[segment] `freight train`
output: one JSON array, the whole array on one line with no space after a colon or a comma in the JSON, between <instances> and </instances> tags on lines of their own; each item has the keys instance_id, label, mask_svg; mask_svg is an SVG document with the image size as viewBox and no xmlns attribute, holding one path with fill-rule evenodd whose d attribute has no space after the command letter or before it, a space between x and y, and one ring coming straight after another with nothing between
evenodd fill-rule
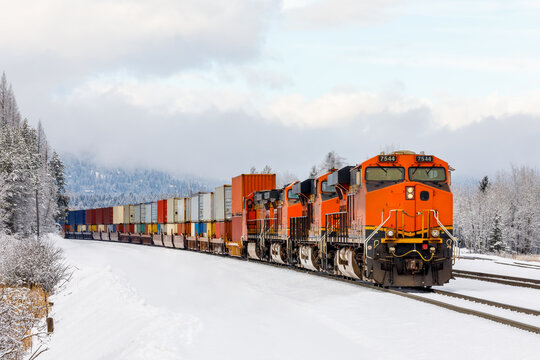
<instances>
[{"instance_id":1,"label":"freight train","mask_svg":"<svg viewBox=\"0 0 540 360\"><path fill-rule=\"evenodd\" d=\"M457 241L453 234L453 202L450 173L453 169L444 161L435 156L407 151L397 151L389 154L382 153L357 165L330 170L319 176L295 182L276 189L276 174L243 174L232 179L232 184L218 187L214 192L198 193L187 198L171 198L149 203L86 210L70 211L64 229L65 237L126 242L215 253L274 263L361 280L383 286L416 287L428 287L447 283L450 279L457 249Z\"/></svg>"}]
</instances>

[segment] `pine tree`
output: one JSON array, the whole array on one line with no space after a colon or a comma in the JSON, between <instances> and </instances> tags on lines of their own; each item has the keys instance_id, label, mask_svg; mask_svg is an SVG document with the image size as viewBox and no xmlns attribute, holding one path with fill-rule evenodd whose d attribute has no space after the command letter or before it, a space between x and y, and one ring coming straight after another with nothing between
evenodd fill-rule
<instances>
[{"instance_id":1,"label":"pine tree","mask_svg":"<svg viewBox=\"0 0 540 360\"><path fill-rule=\"evenodd\" d=\"M69 197L66 193L66 188L65 177L64 173L65 167L58 154L54 151L51 159L49 163L49 168L56 187L56 202L58 210L57 214L55 216L55 221L62 221L66 218L68 210Z\"/></svg>"},{"instance_id":2,"label":"pine tree","mask_svg":"<svg viewBox=\"0 0 540 360\"><path fill-rule=\"evenodd\" d=\"M501 227L501 219L498 213L496 213L493 222L493 226L488 242L489 252L500 252L505 249Z\"/></svg>"},{"instance_id":3,"label":"pine tree","mask_svg":"<svg viewBox=\"0 0 540 360\"><path fill-rule=\"evenodd\" d=\"M479 186L479 190L483 193L485 193L489 186L489 183L488 176L486 176L480 181Z\"/></svg>"}]
</instances>

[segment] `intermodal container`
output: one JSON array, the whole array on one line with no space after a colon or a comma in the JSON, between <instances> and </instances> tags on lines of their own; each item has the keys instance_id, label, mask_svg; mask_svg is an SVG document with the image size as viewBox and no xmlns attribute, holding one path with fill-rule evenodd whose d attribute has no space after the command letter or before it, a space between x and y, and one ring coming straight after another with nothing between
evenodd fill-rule
<instances>
[{"instance_id":1,"label":"intermodal container","mask_svg":"<svg viewBox=\"0 0 540 360\"><path fill-rule=\"evenodd\" d=\"M157 217L157 222L162 224L167 222L167 200L159 200L157 203L158 208L157 209L158 212Z\"/></svg>"},{"instance_id":2,"label":"intermodal container","mask_svg":"<svg viewBox=\"0 0 540 360\"><path fill-rule=\"evenodd\" d=\"M146 210L145 205L146 204L142 203L140 205L139 203L140 211L140 223L145 223L145 218Z\"/></svg>"},{"instance_id":3,"label":"intermodal container","mask_svg":"<svg viewBox=\"0 0 540 360\"><path fill-rule=\"evenodd\" d=\"M176 199L176 206L178 214L175 222L178 223L182 223L186 221L186 199L184 198L178 198L180 199Z\"/></svg>"},{"instance_id":4,"label":"intermodal container","mask_svg":"<svg viewBox=\"0 0 540 360\"><path fill-rule=\"evenodd\" d=\"M93 213L93 209L87 209L86 212L85 220L85 224L88 225L92 224Z\"/></svg>"},{"instance_id":5,"label":"intermodal container","mask_svg":"<svg viewBox=\"0 0 540 360\"><path fill-rule=\"evenodd\" d=\"M190 216L191 222L198 222L200 213L199 206L199 195L197 194L190 198L190 209L191 207Z\"/></svg>"},{"instance_id":6,"label":"intermodal container","mask_svg":"<svg viewBox=\"0 0 540 360\"><path fill-rule=\"evenodd\" d=\"M194 236L202 237L206 237L206 228L207 230L206 223L201 222L195 223L192 222L191 225L191 234Z\"/></svg>"},{"instance_id":7,"label":"intermodal container","mask_svg":"<svg viewBox=\"0 0 540 360\"><path fill-rule=\"evenodd\" d=\"M178 209L178 198L171 198L166 200L167 206L166 212L167 216L167 221L170 223L177 223L178 221L179 216Z\"/></svg>"},{"instance_id":8,"label":"intermodal container","mask_svg":"<svg viewBox=\"0 0 540 360\"><path fill-rule=\"evenodd\" d=\"M79 225L85 225L86 223L86 210L78 210L76 216L76 224Z\"/></svg>"},{"instance_id":9,"label":"intermodal container","mask_svg":"<svg viewBox=\"0 0 540 360\"><path fill-rule=\"evenodd\" d=\"M170 224L166 224L165 229L166 234L168 235L172 235L176 234L177 228L176 224L168 223Z\"/></svg>"},{"instance_id":10,"label":"intermodal container","mask_svg":"<svg viewBox=\"0 0 540 360\"><path fill-rule=\"evenodd\" d=\"M129 205L129 220L128 218L129 224L134 224L135 222L134 223L135 214L135 210L134 205Z\"/></svg>"},{"instance_id":11,"label":"intermodal container","mask_svg":"<svg viewBox=\"0 0 540 360\"><path fill-rule=\"evenodd\" d=\"M96 214L96 224L104 224L103 218L104 208L99 208L95 210Z\"/></svg>"},{"instance_id":12,"label":"intermodal container","mask_svg":"<svg viewBox=\"0 0 540 360\"><path fill-rule=\"evenodd\" d=\"M113 224L113 209L112 207L108 207L103 209L103 224L109 225Z\"/></svg>"},{"instance_id":13,"label":"intermodal container","mask_svg":"<svg viewBox=\"0 0 540 360\"><path fill-rule=\"evenodd\" d=\"M123 222L123 207L121 206L114 206L113 209L113 224L122 224Z\"/></svg>"},{"instance_id":14,"label":"intermodal container","mask_svg":"<svg viewBox=\"0 0 540 360\"><path fill-rule=\"evenodd\" d=\"M134 216L133 221L135 224L139 224L142 223L141 218L141 205L139 204L135 205L134 206Z\"/></svg>"},{"instance_id":15,"label":"intermodal container","mask_svg":"<svg viewBox=\"0 0 540 360\"><path fill-rule=\"evenodd\" d=\"M242 205L244 197L256 191L271 190L276 188L276 174L242 174L232 179L232 215L238 215L242 214L243 207Z\"/></svg>"},{"instance_id":16,"label":"intermodal container","mask_svg":"<svg viewBox=\"0 0 540 360\"><path fill-rule=\"evenodd\" d=\"M152 202L151 205L151 223L156 224L158 221L158 203L156 202Z\"/></svg>"},{"instance_id":17,"label":"intermodal container","mask_svg":"<svg viewBox=\"0 0 540 360\"><path fill-rule=\"evenodd\" d=\"M232 185L224 185L219 187L215 188L214 194L213 205L214 213L213 220L217 221L221 221L230 220L232 216Z\"/></svg>"},{"instance_id":18,"label":"intermodal container","mask_svg":"<svg viewBox=\"0 0 540 360\"><path fill-rule=\"evenodd\" d=\"M216 238L227 239L231 239L231 221L226 221L222 222L216 222Z\"/></svg>"},{"instance_id":19,"label":"intermodal container","mask_svg":"<svg viewBox=\"0 0 540 360\"><path fill-rule=\"evenodd\" d=\"M144 208L144 216L142 219L142 220L145 224L149 224L152 223L152 203L148 202L150 203L146 203L143 205L141 205L141 208L145 207ZM142 209L141 212L143 212Z\"/></svg>"},{"instance_id":20,"label":"intermodal container","mask_svg":"<svg viewBox=\"0 0 540 360\"><path fill-rule=\"evenodd\" d=\"M241 241L242 233L242 216L234 216L232 217L231 228L232 226L231 233L231 237L232 241L239 242Z\"/></svg>"},{"instance_id":21,"label":"intermodal container","mask_svg":"<svg viewBox=\"0 0 540 360\"><path fill-rule=\"evenodd\" d=\"M124 222L122 223L126 224L129 224L129 205L125 205L123 206L124 212Z\"/></svg>"},{"instance_id":22,"label":"intermodal container","mask_svg":"<svg viewBox=\"0 0 540 360\"><path fill-rule=\"evenodd\" d=\"M177 200L178 206L177 204L178 212L178 223L189 222L191 221L191 198L182 198Z\"/></svg>"},{"instance_id":23,"label":"intermodal container","mask_svg":"<svg viewBox=\"0 0 540 360\"><path fill-rule=\"evenodd\" d=\"M199 193L199 221L208 222L213 220L213 193Z\"/></svg>"}]
</instances>

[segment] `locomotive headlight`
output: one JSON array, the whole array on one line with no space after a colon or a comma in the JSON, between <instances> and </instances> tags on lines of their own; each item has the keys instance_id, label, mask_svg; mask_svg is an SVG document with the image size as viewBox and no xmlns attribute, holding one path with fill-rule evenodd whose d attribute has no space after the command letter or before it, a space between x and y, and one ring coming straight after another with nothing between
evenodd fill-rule
<instances>
[{"instance_id":1,"label":"locomotive headlight","mask_svg":"<svg viewBox=\"0 0 540 360\"><path fill-rule=\"evenodd\" d=\"M390 238L393 237L394 237L395 233L394 230L387 230L386 235L386 236Z\"/></svg>"},{"instance_id":2,"label":"locomotive headlight","mask_svg":"<svg viewBox=\"0 0 540 360\"><path fill-rule=\"evenodd\" d=\"M414 187L406 187L406 199L410 200L414 199Z\"/></svg>"},{"instance_id":3,"label":"locomotive headlight","mask_svg":"<svg viewBox=\"0 0 540 360\"><path fill-rule=\"evenodd\" d=\"M440 231L436 229L433 229L431 232L431 236L434 237L439 237L440 233Z\"/></svg>"}]
</instances>

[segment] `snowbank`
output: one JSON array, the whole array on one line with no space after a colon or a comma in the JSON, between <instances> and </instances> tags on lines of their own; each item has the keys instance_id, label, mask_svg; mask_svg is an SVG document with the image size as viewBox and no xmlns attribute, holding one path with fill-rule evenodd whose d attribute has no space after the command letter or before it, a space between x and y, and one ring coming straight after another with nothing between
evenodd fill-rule
<instances>
[{"instance_id":1,"label":"snowbank","mask_svg":"<svg viewBox=\"0 0 540 360\"><path fill-rule=\"evenodd\" d=\"M512 358L537 359L538 336L486 320L368 289L260 264L178 250L124 244L71 240L56 238L56 242L65 250L67 258L78 269L67 289L55 297L54 315L56 331L49 344L50 350L42 355L41 359L287 359L317 359L354 358L475 359L482 358L505 359Z\"/></svg>"}]
</instances>

